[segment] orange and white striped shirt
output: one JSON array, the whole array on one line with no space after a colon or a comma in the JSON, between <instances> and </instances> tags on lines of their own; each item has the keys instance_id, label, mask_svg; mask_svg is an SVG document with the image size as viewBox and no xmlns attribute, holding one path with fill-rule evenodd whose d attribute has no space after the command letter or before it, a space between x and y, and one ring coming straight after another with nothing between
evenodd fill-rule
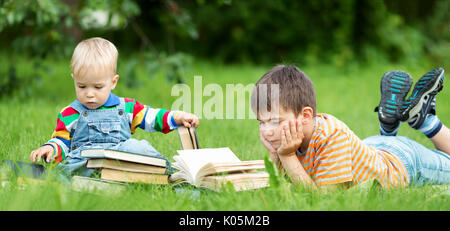
<instances>
[{"instance_id":1,"label":"orange and white striped shirt","mask_svg":"<svg viewBox=\"0 0 450 231\"><path fill-rule=\"evenodd\" d=\"M368 180L375 179L379 181L383 187L387 188L407 186L408 182L408 174L404 165L397 156L386 151L377 149L365 144L342 122L333 116L328 114L318 114L316 117L315 128L305 155L297 155L306 172L310 175L313 181L318 185L322 185L348 183L349 187L358 183L364 182Z\"/></svg>"}]
</instances>

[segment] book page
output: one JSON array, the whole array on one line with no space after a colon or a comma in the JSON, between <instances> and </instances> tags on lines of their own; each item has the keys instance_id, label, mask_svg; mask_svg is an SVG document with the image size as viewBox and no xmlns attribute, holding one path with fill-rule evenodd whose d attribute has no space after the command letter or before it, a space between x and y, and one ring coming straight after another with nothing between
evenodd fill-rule
<instances>
[{"instance_id":1,"label":"book page","mask_svg":"<svg viewBox=\"0 0 450 231\"><path fill-rule=\"evenodd\" d=\"M203 166L198 173L197 177L200 177L217 173L233 172L240 171L249 171L259 169L265 169L264 161L262 160L256 160L252 161L245 161L229 163L222 162L220 163L209 163Z\"/></svg>"},{"instance_id":2,"label":"book page","mask_svg":"<svg viewBox=\"0 0 450 231\"><path fill-rule=\"evenodd\" d=\"M192 178L192 179L196 179L196 175L201 168L208 163L213 162L211 163L218 162L240 162L237 156L228 148L212 148L208 149L202 149L182 150L178 150L179 155L182 160L186 170L188 171Z\"/></svg>"}]
</instances>

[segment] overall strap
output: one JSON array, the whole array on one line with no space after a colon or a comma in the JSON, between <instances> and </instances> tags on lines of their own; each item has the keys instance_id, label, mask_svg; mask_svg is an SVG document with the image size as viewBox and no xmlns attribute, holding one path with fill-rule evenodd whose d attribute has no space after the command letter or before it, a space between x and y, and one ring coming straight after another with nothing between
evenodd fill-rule
<instances>
[{"instance_id":1,"label":"overall strap","mask_svg":"<svg viewBox=\"0 0 450 231\"><path fill-rule=\"evenodd\" d=\"M122 97L118 98L120 99L120 103L121 104L117 105L117 109L123 110L125 113L125 99Z\"/></svg>"},{"instance_id":2,"label":"overall strap","mask_svg":"<svg viewBox=\"0 0 450 231\"><path fill-rule=\"evenodd\" d=\"M86 110L87 110L79 101L77 98L76 100L69 105L71 107L80 113Z\"/></svg>"}]
</instances>

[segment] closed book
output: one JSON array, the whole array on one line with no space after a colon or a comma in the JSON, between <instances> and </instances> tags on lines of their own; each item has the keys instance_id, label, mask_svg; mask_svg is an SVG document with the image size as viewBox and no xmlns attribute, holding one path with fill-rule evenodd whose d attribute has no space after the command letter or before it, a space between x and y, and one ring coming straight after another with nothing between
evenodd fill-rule
<instances>
[{"instance_id":1,"label":"closed book","mask_svg":"<svg viewBox=\"0 0 450 231\"><path fill-rule=\"evenodd\" d=\"M168 168L156 166L130 162L128 161L123 161L111 159L107 159L101 158L99 159L90 159L87 161L86 168L94 168L92 169L105 168L119 170L124 171L149 173L164 174Z\"/></svg>"},{"instance_id":2,"label":"closed book","mask_svg":"<svg viewBox=\"0 0 450 231\"><path fill-rule=\"evenodd\" d=\"M194 127L187 128L183 126L181 126L177 129L179 137L182 149L184 150L191 149L198 149L200 148L196 131Z\"/></svg>"},{"instance_id":3,"label":"closed book","mask_svg":"<svg viewBox=\"0 0 450 231\"><path fill-rule=\"evenodd\" d=\"M143 154L127 152L109 149L85 149L81 151L81 156L85 158L100 158L113 159L127 161L137 163L153 165L163 167L167 167L167 162L165 159L149 156Z\"/></svg>"},{"instance_id":4,"label":"closed book","mask_svg":"<svg viewBox=\"0 0 450 231\"><path fill-rule=\"evenodd\" d=\"M2 165L5 165L12 169L15 175L24 177L29 178L41 179L45 179L47 174L43 165L38 164L19 161L9 160L5 159L3 160L2 161Z\"/></svg>"},{"instance_id":5,"label":"closed book","mask_svg":"<svg viewBox=\"0 0 450 231\"><path fill-rule=\"evenodd\" d=\"M101 172L101 179L108 180L123 182L133 182L137 183L138 182L142 183L155 184L168 184L168 179L169 175L157 174L146 173L136 172L130 172L111 169L102 169Z\"/></svg>"}]
</instances>

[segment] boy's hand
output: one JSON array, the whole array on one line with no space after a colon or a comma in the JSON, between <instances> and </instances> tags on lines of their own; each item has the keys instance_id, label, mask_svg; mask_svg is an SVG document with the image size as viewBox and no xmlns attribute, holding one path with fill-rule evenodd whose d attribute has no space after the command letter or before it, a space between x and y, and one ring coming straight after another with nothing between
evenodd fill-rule
<instances>
[{"instance_id":1,"label":"boy's hand","mask_svg":"<svg viewBox=\"0 0 450 231\"><path fill-rule=\"evenodd\" d=\"M175 118L174 118L178 125L179 125L183 124L185 127L190 128L192 124L195 128L197 128L199 124L199 120L197 116L193 114L184 112L180 112L176 114Z\"/></svg>"},{"instance_id":2,"label":"boy's hand","mask_svg":"<svg viewBox=\"0 0 450 231\"><path fill-rule=\"evenodd\" d=\"M31 152L30 156L30 160L33 162L40 162L42 156L46 158L45 160L48 164L51 161L53 153L54 153L54 148L50 145L45 145Z\"/></svg>"},{"instance_id":3,"label":"boy's hand","mask_svg":"<svg viewBox=\"0 0 450 231\"><path fill-rule=\"evenodd\" d=\"M302 129L303 129L301 122L297 120L290 120L288 124L284 124L281 130L281 145L279 149L277 151L279 155L286 155L291 154L296 152L302 143L304 137Z\"/></svg>"},{"instance_id":4,"label":"boy's hand","mask_svg":"<svg viewBox=\"0 0 450 231\"><path fill-rule=\"evenodd\" d=\"M270 153L270 158L275 164L278 167L280 163L280 159L279 159L277 151L264 137L261 130L260 131L260 139L263 144Z\"/></svg>"}]
</instances>

